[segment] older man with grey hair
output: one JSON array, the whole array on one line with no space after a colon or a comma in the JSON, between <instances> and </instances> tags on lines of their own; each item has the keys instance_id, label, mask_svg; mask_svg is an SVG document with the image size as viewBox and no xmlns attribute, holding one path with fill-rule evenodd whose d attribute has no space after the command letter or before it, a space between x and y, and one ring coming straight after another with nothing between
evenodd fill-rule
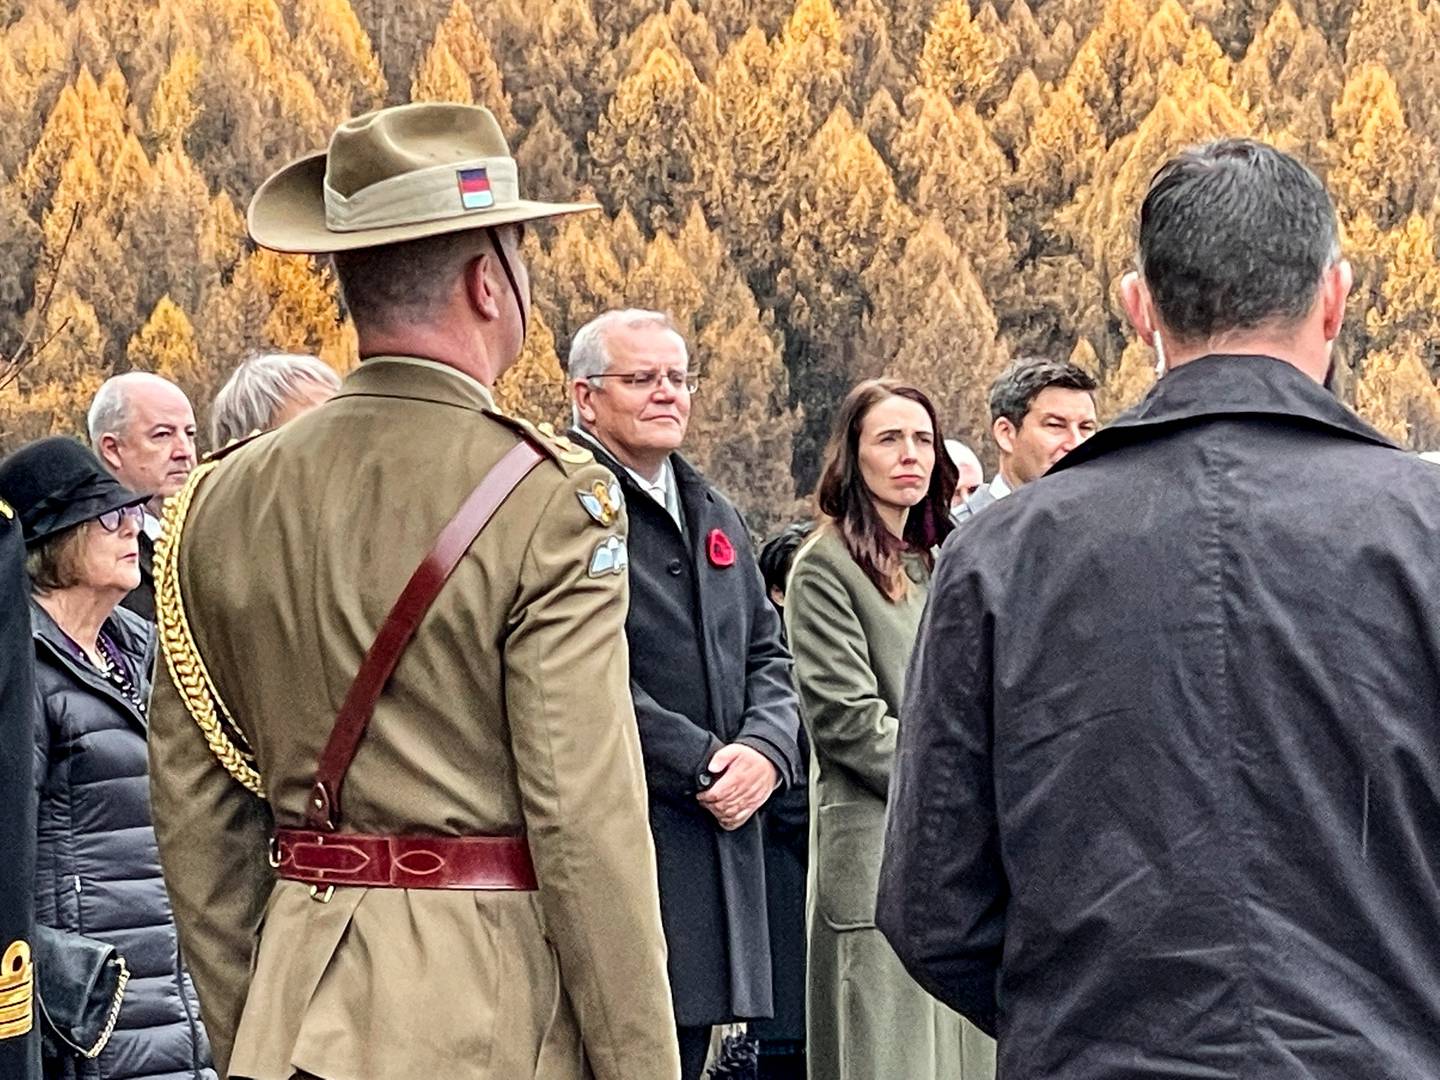
<instances>
[{"instance_id":1,"label":"older man with grey hair","mask_svg":"<svg viewBox=\"0 0 1440 1080\"><path fill-rule=\"evenodd\" d=\"M184 392L172 382L151 372L132 371L110 378L101 387L92 402L86 422L93 449L109 471L128 489L150 495L140 539L141 584L121 603L129 609L153 621L155 614L152 566L155 540L160 536L160 513L165 499L179 491L196 464L196 422L191 404Z\"/></svg>"},{"instance_id":2,"label":"older man with grey hair","mask_svg":"<svg viewBox=\"0 0 1440 1080\"><path fill-rule=\"evenodd\" d=\"M628 507L630 602L626 624L631 683L647 780L669 968L684 1080L700 1077L713 1025L772 1016L773 996L762 834L756 814L778 787L804 783L798 744L798 710L780 625L767 595L745 524L734 506L680 455L698 382L690 367L686 341L664 313L631 309L605 313L576 332L568 361L577 432L619 480L580 497L592 514L607 515Z\"/></svg>"},{"instance_id":3,"label":"older man with grey hair","mask_svg":"<svg viewBox=\"0 0 1440 1080\"><path fill-rule=\"evenodd\" d=\"M270 353L251 355L238 366L216 396L212 412L213 446L218 449L248 435L273 429L329 400L340 388L340 380L334 369L316 357L300 354Z\"/></svg>"},{"instance_id":4,"label":"older man with grey hair","mask_svg":"<svg viewBox=\"0 0 1440 1080\"><path fill-rule=\"evenodd\" d=\"M952 514L956 514L969 498L984 482L984 468L978 456L967 444L955 439L945 439L944 447L952 462L956 465L958 476L955 490L952 495L951 506Z\"/></svg>"}]
</instances>

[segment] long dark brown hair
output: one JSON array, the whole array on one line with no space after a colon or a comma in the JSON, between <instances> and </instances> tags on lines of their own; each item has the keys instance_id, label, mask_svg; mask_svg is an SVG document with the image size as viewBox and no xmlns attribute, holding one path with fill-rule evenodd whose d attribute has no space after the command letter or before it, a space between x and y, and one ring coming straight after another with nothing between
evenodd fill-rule
<instances>
[{"instance_id":1,"label":"long dark brown hair","mask_svg":"<svg viewBox=\"0 0 1440 1080\"><path fill-rule=\"evenodd\" d=\"M892 602L904 597L907 587L900 556L906 551L915 552L933 570L933 550L954 528L949 505L958 480L958 470L945 451L942 430L933 404L922 391L892 379L872 379L858 384L842 402L829 440L816 497L820 514L838 531L850 555L881 592ZM925 498L909 510L902 540L895 537L879 517L871 492L864 483L859 463L859 440L865 418L874 406L891 397L902 397L920 405L929 416L933 430L935 461Z\"/></svg>"}]
</instances>

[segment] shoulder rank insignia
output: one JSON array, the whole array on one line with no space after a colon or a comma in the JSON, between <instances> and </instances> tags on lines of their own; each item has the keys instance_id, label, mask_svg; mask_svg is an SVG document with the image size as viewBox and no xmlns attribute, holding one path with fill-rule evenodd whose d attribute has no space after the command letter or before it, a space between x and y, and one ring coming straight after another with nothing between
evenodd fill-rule
<instances>
[{"instance_id":1,"label":"shoulder rank insignia","mask_svg":"<svg viewBox=\"0 0 1440 1080\"><path fill-rule=\"evenodd\" d=\"M0 498L0 516L8 520L13 520L14 516L14 512L10 505Z\"/></svg>"},{"instance_id":2,"label":"shoulder rank insignia","mask_svg":"<svg viewBox=\"0 0 1440 1080\"><path fill-rule=\"evenodd\" d=\"M556 446L561 460L569 464L585 464L594 459L590 451L579 446L566 436L556 433L554 426L547 421L536 425L536 430Z\"/></svg>"},{"instance_id":3,"label":"shoulder rank insignia","mask_svg":"<svg viewBox=\"0 0 1440 1080\"><path fill-rule=\"evenodd\" d=\"M33 993L34 971L29 943L18 939L9 945L0 961L0 1040L19 1037L29 1032L33 1025Z\"/></svg>"},{"instance_id":4,"label":"shoulder rank insignia","mask_svg":"<svg viewBox=\"0 0 1440 1080\"><path fill-rule=\"evenodd\" d=\"M580 502L588 514L603 527L610 527L618 517L622 504L622 494L618 481L611 481L608 485L603 481L597 479L589 490L582 489L577 493Z\"/></svg>"},{"instance_id":5,"label":"shoulder rank insignia","mask_svg":"<svg viewBox=\"0 0 1440 1080\"><path fill-rule=\"evenodd\" d=\"M608 537L595 548L590 561L588 572L590 577L600 577L612 574L618 575L626 571L628 564L628 551L625 539L613 535Z\"/></svg>"}]
</instances>

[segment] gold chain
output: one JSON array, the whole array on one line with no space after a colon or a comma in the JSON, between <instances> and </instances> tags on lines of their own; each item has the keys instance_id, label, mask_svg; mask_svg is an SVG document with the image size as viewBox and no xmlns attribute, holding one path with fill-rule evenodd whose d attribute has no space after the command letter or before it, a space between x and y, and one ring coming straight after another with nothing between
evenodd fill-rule
<instances>
[{"instance_id":1,"label":"gold chain","mask_svg":"<svg viewBox=\"0 0 1440 1080\"><path fill-rule=\"evenodd\" d=\"M116 989L107 1017L107 1021L91 1048L82 1051L82 1056L90 1060L97 1058L108 1043L114 1031L130 977L130 973L123 958L117 955L114 962L119 964L119 972Z\"/></svg>"},{"instance_id":2,"label":"gold chain","mask_svg":"<svg viewBox=\"0 0 1440 1080\"><path fill-rule=\"evenodd\" d=\"M164 504L162 534L155 546L155 582L159 640L170 676L190 715L202 731L208 747L233 778L258 797L265 798L262 780L243 735L221 700L196 645L185 612L179 584L178 566L181 537L189 507L200 482L218 463L210 461L195 468L184 487ZM238 747L227 732L227 726L242 745Z\"/></svg>"}]
</instances>

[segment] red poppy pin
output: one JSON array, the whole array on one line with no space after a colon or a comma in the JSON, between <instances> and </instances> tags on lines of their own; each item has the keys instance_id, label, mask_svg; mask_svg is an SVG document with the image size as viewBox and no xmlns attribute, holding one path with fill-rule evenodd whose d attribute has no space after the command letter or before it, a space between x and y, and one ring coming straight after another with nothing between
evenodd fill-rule
<instances>
[{"instance_id":1,"label":"red poppy pin","mask_svg":"<svg viewBox=\"0 0 1440 1080\"><path fill-rule=\"evenodd\" d=\"M732 543L723 530L717 528L710 531L707 541L707 554L712 565L718 568L723 568L733 566L735 559L735 553Z\"/></svg>"}]
</instances>

